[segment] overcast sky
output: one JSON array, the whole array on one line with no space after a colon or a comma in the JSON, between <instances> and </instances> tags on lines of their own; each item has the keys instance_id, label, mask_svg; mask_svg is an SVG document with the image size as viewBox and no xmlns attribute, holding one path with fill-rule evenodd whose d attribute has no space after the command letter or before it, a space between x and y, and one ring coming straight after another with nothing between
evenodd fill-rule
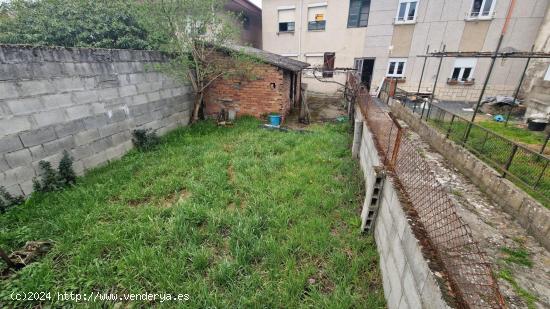
<instances>
[{"instance_id":1,"label":"overcast sky","mask_svg":"<svg viewBox=\"0 0 550 309\"><path fill-rule=\"evenodd\" d=\"M261 8L262 6L262 0L250 0L250 2L254 3L256 5Z\"/></svg>"}]
</instances>

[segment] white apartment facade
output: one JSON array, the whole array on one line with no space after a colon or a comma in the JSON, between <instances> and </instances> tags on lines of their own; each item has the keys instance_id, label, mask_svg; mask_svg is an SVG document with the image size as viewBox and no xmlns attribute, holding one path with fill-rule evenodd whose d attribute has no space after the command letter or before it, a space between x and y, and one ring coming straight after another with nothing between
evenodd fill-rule
<instances>
[{"instance_id":1,"label":"white apartment facade","mask_svg":"<svg viewBox=\"0 0 550 309\"><path fill-rule=\"evenodd\" d=\"M289 0L263 0L263 49L290 57L331 70L333 60L335 68L355 68L363 74L363 80L375 91L386 77L399 79L399 88L410 91L418 90L424 59L416 56L425 54L427 50L441 51L444 45L447 51L480 52L495 51L512 0ZM440 99L475 101L479 95L490 64L490 58L446 58L443 62L435 93ZM535 42L549 5L550 0L516 0L507 31L501 49L529 51ZM517 87L525 61L521 59L499 59L496 63L486 94L491 95L511 95ZM424 92L432 92L439 59L428 59L420 90ZM338 85L333 83L323 83L305 73L305 81L312 90L331 93L337 90ZM325 73L323 80L341 82L345 80L345 74L337 71L333 74Z\"/></svg>"},{"instance_id":2,"label":"white apartment facade","mask_svg":"<svg viewBox=\"0 0 550 309\"><path fill-rule=\"evenodd\" d=\"M371 8L362 6L363 1L354 1L330 0L326 1L318 0L264 0L262 9L263 35L264 44L263 49L309 63L313 66L323 66L325 60L330 61L331 55L334 54L334 68L352 68L355 58L360 58L364 52L368 29L367 24L368 20L373 18ZM319 83L306 72L303 82L308 83L309 90L324 92L335 92L339 85L328 83ZM345 73L336 73L326 80L333 81L345 82ZM353 4L354 16L349 17L350 4Z\"/></svg>"}]
</instances>

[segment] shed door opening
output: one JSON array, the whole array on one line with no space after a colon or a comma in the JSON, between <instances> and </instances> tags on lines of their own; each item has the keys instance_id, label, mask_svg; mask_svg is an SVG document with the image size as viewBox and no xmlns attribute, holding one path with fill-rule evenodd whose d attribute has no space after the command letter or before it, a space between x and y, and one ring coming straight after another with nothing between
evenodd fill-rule
<instances>
[{"instance_id":1,"label":"shed door opening","mask_svg":"<svg viewBox=\"0 0 550 309\"><path fill-rule=\"evenodd\" d=\"M371 89L372 78L374 69L375 59L371 59L365 58L363 59L357 59L356 58L354 67L360 75L362 84L366 85L368 89Z\"/></svg>"},{"instance_id":2,"label":"shed door opening","mask_svg":"<svg viewBox=\"0 0 550 309\"><path fill-rule=\"evenodd\" d=\"M331 78L334 76L335 60L335 53L331 53L327 52L328 53L324 53L324 57L323 74L323 78Z\"/></svg>"}]
</instances>

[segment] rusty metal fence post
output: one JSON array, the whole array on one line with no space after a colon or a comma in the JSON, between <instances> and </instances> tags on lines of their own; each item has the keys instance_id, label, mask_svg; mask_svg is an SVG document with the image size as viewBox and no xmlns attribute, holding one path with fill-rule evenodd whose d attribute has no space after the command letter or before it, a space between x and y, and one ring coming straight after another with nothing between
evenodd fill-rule
<instances>
[{"instance_id":1,"label":"rusty metal fence post","mask_svg":"<svg viewBox=\"0 0 550 309\"><path fill-rule=\"evenodd\" d=\"M509 170L514 158L516 154L518 149L518 145L516 144L514 144L512 150L512 151L504 167L504 171L502 177L505 178Z\"/></svg>"},{"instance_id":2,"label":"rusty metal fence post","mask_svg":"<svg viewBox=\"0 0 550 309\"><path fill-rule=\"evenodd\" d=\"M389 115L392 120L394 125L397 129L397 132L393 147L393 151L389 163L389 168L393 171L395 171L395 165L398 157L401 144L402 141L404 128L402 127L397 119L392 113L389 113Z\"/></svg>"},{"instance_id":3,"label":"rusty metal fence post","mask_svg":"<svg viewBox=\"0 0 550 309\"><path fill-rule=\"evenodd\" d=\"M429 162L418 153L418 145L406 134L406 130L395 117L378 106L367 95L360 98L357 102L371 132L381 160L395 182L397 188L401 191L404 204L408 205L415 214L411 219L416 227L421 227L424 231L428 246L435 252L435 258L441 266L446 275L448 282L459 308L506 308L490 264L487 257L477 244L471 233L469 226L461 219L449 194L438 181ZM450 126L447 130L447 138L451 134L455 120L454 114Z\"/></svg>"}]
</instances>

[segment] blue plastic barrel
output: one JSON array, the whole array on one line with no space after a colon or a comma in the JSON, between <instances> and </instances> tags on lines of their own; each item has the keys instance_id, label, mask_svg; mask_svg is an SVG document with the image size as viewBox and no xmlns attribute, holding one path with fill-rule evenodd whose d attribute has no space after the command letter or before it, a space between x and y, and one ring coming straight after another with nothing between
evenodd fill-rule
<instances>
[{"instance_id":1,"label":"blue plastic barrel","mask_svg":"<svg viewBox=\"0 0 550 309\"><path fill-rule=\"evenodd\" d=\"M269 115L268 117L271 125L274 126L280 126L281 124L281 116L279 115Z\"/></svg>"}]
</instances>

